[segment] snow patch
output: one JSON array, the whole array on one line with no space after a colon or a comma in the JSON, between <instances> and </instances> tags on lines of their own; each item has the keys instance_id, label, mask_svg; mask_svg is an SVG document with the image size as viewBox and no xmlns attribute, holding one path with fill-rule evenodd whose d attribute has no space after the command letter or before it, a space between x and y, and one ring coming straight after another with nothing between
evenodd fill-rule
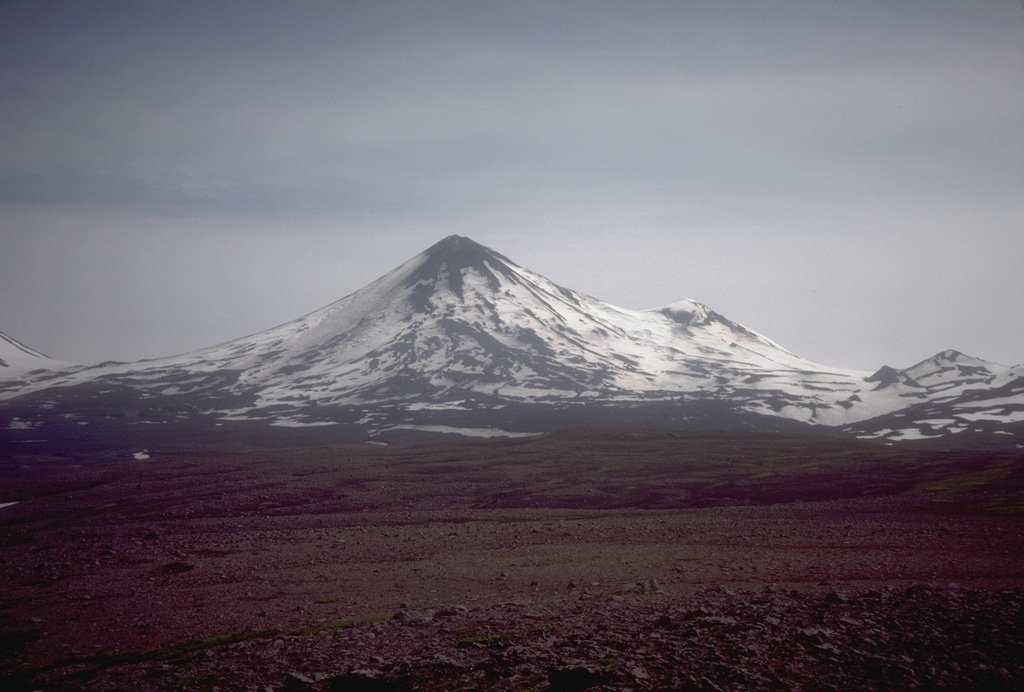
<instances>
[{"instance_id":1,"label":"snow patch","mask_svg":"<svg viewBox=\"0 0 1024 692\"><path fill-rule=\"evenodd\" d=\"M466 406L464 401L452 401L454 402L438 403L416 402L404 405L404 409L409 411L432 410L463 410L461 411L471 410L470 407Z\"/></svg>"},{"instance_id":2,"label":"snow patch","mask_svg":"<svg viewBox=\"0 0 1024 692\"><path fill-rule=\"evenodd\" d=\"M974 422L979 421L994 421L1006 423L1024 421L1024 410L1002 412L986 411L970 413L957 413L958 418L962 418L966 420Z\"/></svg>"},{"instance_id":3,"label":"snow patch","mask_svg":"<svg viewBox=\"0 0 1024 692\"><path fill-rule=\"evenodd\" d=\"M958 421L954 419L925 419L918 422L925 425L929 425L933 427L944 427L958 424Z\"/></svg>"},{"instance_id":4,"label":"snow patch","mask_svg":"<svg viewBox=\"0 0 1024 692\"><path fill-rule=\"evenodd\" d=\"M443 425L418 425L409 424L405 425L398 425L381 428L381 431L404 429L428 432L455 434L470 437L490 438L495 437L528 437L540 434L535 432L512 432L491 428L467 428Z\"/></svg>"}]
</instances>

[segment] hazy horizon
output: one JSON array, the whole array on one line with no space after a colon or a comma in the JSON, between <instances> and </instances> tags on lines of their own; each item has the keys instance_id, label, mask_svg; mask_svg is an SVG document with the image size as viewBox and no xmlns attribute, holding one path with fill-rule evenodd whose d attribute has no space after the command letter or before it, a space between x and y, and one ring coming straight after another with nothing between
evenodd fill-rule
<instances>
[{"instance_id":1,"label":"hazy horizon","mask_svg":"<svg viewBox=\"0 0 1024 692\"><path fill-rule=\"evenodd\" d=\"M690 297L813 361L846 368L907 367L947 348L1006 365L1024 363L1024 135L1024 8L1018 0L985 2L744 3L568 2L247 3L235 9L208 3L7 2L0 6L0 88L0 331L52 357L79 362L152 358L193 350L273 327L349 295L451 233L468 236L557 283L622 307L645 310Z\"/></svg>"}]
</instances>

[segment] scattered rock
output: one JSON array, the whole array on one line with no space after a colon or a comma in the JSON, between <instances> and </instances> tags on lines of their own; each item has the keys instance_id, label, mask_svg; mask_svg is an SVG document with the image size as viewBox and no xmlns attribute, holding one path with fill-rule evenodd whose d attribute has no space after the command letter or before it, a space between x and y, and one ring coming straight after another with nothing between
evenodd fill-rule
<instances>
[{"instance_id":1,"label":"scattered rock","mask_svg":"<svg viewBox=\"0 0 1024 692\"><path fill-rule=\"evenodd\" d=\"M577 692L597 686L607 681L609 677L597 669L585 666L577 666L579 667L553 668L547 673L552 692Z\"/></svg>"},{"instance_id":2,"label":"scattered rock","mask_svg":"<svg viewBox=\"0 0 1024 692\"><path fill-rule=\"evenodd\" d=\"M452 606L447 606L438 610L434 613L434 617L452 618L467 614L470 610L466 607L461 605L456 605Z\"/></svg>"},{"instance_id":3,"label":"scattered rock","mask_svg":"<svg viewBox=\"0 0 1024 692\"><path fill-rule=\"evenodd\" d=\"M654 620L653 627L668 629L674 629L678 628L678 624L673 620L671 616L667 614L659 615L658 620Z\"/></svg>"},{"instance_id":4,"label":"scattered rock","mask_svg":"<svg viewBox=\"0 0 1024 692\"><path fill-rule=\"evenodd\" d=\"M310 677L301 673L295 672L291 672L285 678L283 686L284 692L319 692L320 688L317 682Z\"/></svg>"},{"instance_id":5,"label":"scattered rock","mask_svg":"<svg viewBox=\"0 0 1024 692\"><path fill-rule=\"evenodd\" d=\"M333 692L402 692L408 688L405 684L387 679L382 673L375 671L355 670L346 674L334 676L328 679L328 691Z\"/></svg>"},{"instance_id":6,"label":"scattered rock","mask_svg":"<svg viewBox=\"0 0 1024 692\"><path fill-rule=\"evenodd\" d=\"M390 621L401 623L427 623L431 618L429 615L425 615L416 611L406 610L397 611L392 617Z\"/></svg>"},{"instance_id":7,"label":"scattered rock","mask_svg":"<svg viewBox=\"0 0 1024 692\"><path fill-rule=\"evenodd\" d=\"M491 688L580 692L594 688L712 692L733 689L760 689L790 692L809 689L1024 689L1024 591L971 591L918 587L834 598L820 592L726 593L715 590L685 598L669 597L654 599L636 592L621 601L594 598L584 604L571 598L539 608L515 603L498 603L471 611L460 605L448 605L429 615L407 609L396 612L389 623L364 623L318 635L284 635L206 648L172 664L158 659L104 668L83 690L131 689L143 692L182 688L182 680L215 680L223 690L271 690L278 692L429 692ZM298 667L282 679L272 674L283 665ZM37 689L63 688L40 680Z\"/></svg>"}]
</instances>

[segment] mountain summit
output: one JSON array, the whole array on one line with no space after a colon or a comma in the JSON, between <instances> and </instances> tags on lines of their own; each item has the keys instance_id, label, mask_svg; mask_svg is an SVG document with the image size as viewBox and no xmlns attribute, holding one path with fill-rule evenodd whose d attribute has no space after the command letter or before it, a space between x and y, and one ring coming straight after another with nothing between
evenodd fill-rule
<instances>
[{"instance_id":1,"label":"mountain summit","mask_svg":"<svg viewBox=\"0 0 1024 692\"><path fill-rule=\"evenodd\" d=\"M332 427L338 439L366 439L418 433L502 434L535 432L573 425L625 424L683 428L799 429L802 425L848 426L983 383L988 389L1005 385L1022 373L962 357L940 356L905 371L858 372L828 367L794 355L770 339L689 299L649 311L626 310L558 285L469 238L449 236L362 289L308 315L263 332L190 353L139 363L72 368L0 384L0 396L11 410L45 395L49 419L59 411L71 420L102 402L110 402L104 420L135 416L177 425L184 421L283 428Z\"/></svg>"},{"instance_id":2,"label":"mountain summit","mask_svg":"<svg viewBox=\"0 0 1024 692\"><path fill-rule=\"evenodd\" d=\"M426 250L420 257L419 267L408 279L409 283L424 286L434 286L445 284L450 291L462 299L463 276L467 271L484 278L493 289L500 284L498 274L510 279L513 273L509 267L515 264L496 252L479 244L467 237L451 235Z\"/></svg>"}]
</instances>

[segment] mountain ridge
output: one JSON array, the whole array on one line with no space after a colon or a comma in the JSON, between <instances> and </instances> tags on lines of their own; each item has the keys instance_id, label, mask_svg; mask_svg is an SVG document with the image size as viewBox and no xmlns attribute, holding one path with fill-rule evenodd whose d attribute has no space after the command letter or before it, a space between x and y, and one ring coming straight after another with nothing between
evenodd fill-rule
<instances>
[{"instance_id":1,"label":"mountain ridge","mask_svg":"<svg viewBox=\"0 0 1024 692\"><path fill-rule=\"evenodd\" d=\"M353 439L378 439L395 431L525 433L605 420L660 427L715 427L745 429L790 429L807 426L886 441L903 437L936 438L974 428L961 425L976 410L939 416L939 407L955 405L955 397L968 397L977 409L978 393L1009 386L1024 375L1024 367L1007 368L947 350L904 370L884 367L873 373L830 367L798 357L772 340L688 298L651 310L627 310L561 286L466 237L453 235L438 242L363 288L306 315L261 332L183 354L134 363L66 367L0 380L0 415L16 412L20 423L35 416L40 427L60 414L86 428L100 421L79 419L78 408L100 405L109 417L158 409L161 426L185 421L210 426L241 423L280 428L336 427ZM930 420L954 421L944 427L882 427L860 424L928 403ZM995 425L1024 422L1024 400L989 409ZM44 413L36 399L61 413Z\"/></svg>"}]
</instances>

